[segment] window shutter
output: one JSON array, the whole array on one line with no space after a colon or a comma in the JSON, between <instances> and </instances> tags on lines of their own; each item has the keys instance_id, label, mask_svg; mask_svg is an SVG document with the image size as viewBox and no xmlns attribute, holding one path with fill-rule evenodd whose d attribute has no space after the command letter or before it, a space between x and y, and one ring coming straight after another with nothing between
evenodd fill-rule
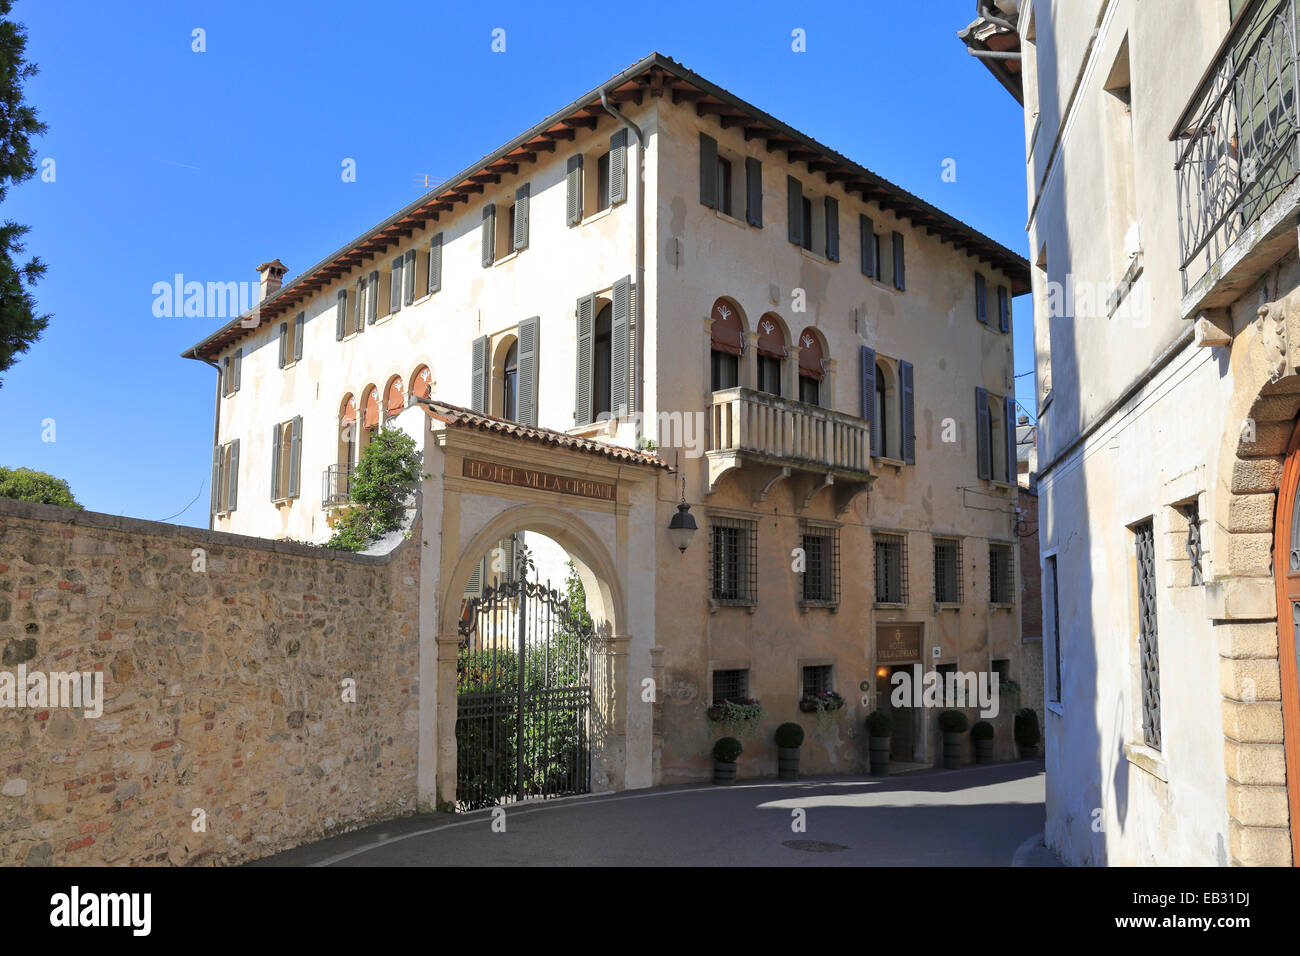
<instances>
[{"instance_id":1,"label":"window shutter","mask_svg":"<svg viewBox=\"0 0 1300 956\"><path fill-rule=\"evenodd\" d=\"M877 265L875 255L874 228L873 220L865 215L860 215L859 219L861 271L865 275L875 279L877 275Z\"/></svg>"},{"instance_id":2,"label":"window shutter","mask_svg":"<svg viewBox=\"0 0 1300 956\"><path fill-rule=\"evenodd\" d=\"M527 247L529 240L529 213L530 183L525 183L517 188L516 192L514 224L514 234L512 238L512 249L521 250Z\"/></svg>"},{"instance_id":3,"label":"window shutter","mask_svg":"<svg viewBox=\"0 0 1300 956\"><path fill-rule=\"evenodd\" d=\"M904 236L895 230L892 234L894 270L894 287L901 291L905 291L905 271Z\"/></svg>"},{"instance_id":4,"label":"window shutter","mask_svg":"<svg viewBox=\"0 0 1300 956\"><path fill-rule=\"evenodd\" d=\"M577 321L576 340L577 344L576 373L575 422L578 426L590 423L593 417L592 384L594 357L594 338L595 296L589 295L577 301L576 314Z\"/></svg>"},{"instance_id":5,"label":"window shutter","mask_svg":"<svg viewBox=\"0 0 1300 956\"><path fill-rule=\"evenodd\" d=\"M472 411L482 414L486 413L487 360L488 342L488 336L480 336L472 342L471 406Z\"/></svg>"},{"instance_id":6,"label":"window shutter","mask_svg":"<svg viewBox=\"0 0 1300 956\"><path fill-rule=\"evenodd\" d=\"M210 500L210 513L215 515L218 511L220 502L219 490L222 486L221 466L222 462L222 446L216 445L213 450L211 491Z\"/></svg>"},{"instance_id":7,"label":"window shutter","mask_svg":"<svg viewBox=\"0 0 1300 956\"><path fill-rule=\"evenodd\" d=\"M220 366L218 372L219 394L224 397L228 397L232 391L233 378L231 372L231 356L226 356L221 359Z\"/></svg>"},{"instance_id":8,"label":"window shutter","mask_svg":"<svg viewBox=\"0 0 1300 956\"><path fill-rule=\"evenodd\" d=\"M716 209L718 204L717 197L718 188L717 149L716 140L701 131L699 135L700 149L700 202L707 207Z\"/></svg>"},{"instance_id":9,"label":"window shutter","mask_svg":"<svg viewBox=\"0 0 1300 956\"><path fill-rule=\"evenodd\" d=\"M975 273L975 301L977 322L987 325L986 287L984 276L980 273Z\"/></svg>"},{"instance_id":10,"label":"window shutter","mask_svg":"<svg viewBox=\"0 0 1300 956\"><path fill-rule=\"evenodd\" d=\"M611 336L611 406L614 413L620 416L627 414L631 407L632 362L630 345L631 311L631 276L626 276L614 282L612 289Z\"/></svg>"},{"instance_id":11,"label":"window shutter","mask_svg":"<svg viewBox=\"0 0 1300 956\"><path fill-rule=\"evenodd\" d=\"M392 261L389 293L389 313L396 313L402 308L403 271L404 256L399 255Z\"/></svg>"},{"instance_id":12,"label":"window shutter","mask_svg":"<svg viewBox=\"0 0 1300 956\"><path fill-rule=\"evenodd\" d=\"M583 154L577 154L568 158L566 169L566 224L571 226L580 223L583 215Z\"/></svg>"},{"instance_id":13,"label":"window shutter","mask_svg":"<svg viewBox=\"0 0 1300 956\"><path fill-rule=\"evenodd\" d=\"M273 425L272 456L271 501L279 500L280 495L279 482L281 450L281 440L282 424Z\"/></svg>"},{"instance_id":14,"label":"window shutter","mask_svg":"<svg viewBox=\"0 0 1300 956\"><path fill-rule=\"evenodd\" d=\"M225 476L227 491L226 510L233 512L237 506L238 476L238 468L240 444L240 439L234 439L230 444L229 473Z\"/></svg>"},{"instance_id":15,"label":"window shutter","mask_svg":"<svg viewBox=\"0 0 1300 956\"><path fill-rule=\"evenodd\" d=\"M1004 399L1005 427L1007 459L1007 467L1006 480L1010 483L1016 482L1017 466L1017 451L1016 408L1014 394L1008 394Z\"/></svg>"},{"instance_id":16,"label":"window shutter","mask_svg":"<svg viewBox=\"0 0 1300 956\"><path fill-rule=\"evenodd\" d=\"M762 228L762 162L754 157L747 157L745 161L746 175L746 190L747 202L746 207L747 223Z\"/></svg>"},{"instance_id":17,"label":"window shutter","mask_svg":"<svg viewBox=\"0 0 1300 956\"><path fill-rule=\"evenodd\" d=\"M609 164L609 197L611 205L625 201L627 197L627 129L623 127L610 136Z\"/></svg>"},{"instance_id":18,"label":"window shutter","mask_svg":"<svg viewBox=\"0 0 1300 956\"><path fill-rule=\"evenodd\" d=\"M242 372L242 347L236 349L234 356L233 370L232 393L239 391Z\"/></svg>"},{"instance_id":19,"label":"window shutter","mask_svg":"<svg viewBox=\"0 0 1300 956\"><path fill-rule=\"evenodd\" d=\"M377 320L378 299L380 284L380 274L378 270L372 270L368 278L366 299L367 309L367 323L372 324Z\"/></svg>"},{"instance_id":20,"label":"window shutter","mask_svg":"<svg viewBox=\"0 0 1300 956\"><path fill-rule=\"evenodd\" d=\"M364 332L365 320L365 313L364 309L365 295L365 279L362 277L357 280L355 289L354 318L354 331L359 332Z\"/></svg>"},{"instance_id":21,"label":"window shutter","mask_svg":"<svg viewBox=\"0 0 1300 956\"><path fill-rule=\"evenodd\" d=\"M914 411L913 366L911 362L899 361L901 401L901 431L902 459L909 464L915 464L915 426Z\"/></svg>"},{"instance_id":22,"label":"window shutter","mask_svg":"<svg viewBox=\"0 0 1300 956\"><path fill-rule=\"evenodd\" d=\"M303 346L303 336L305 325L305 312L299 312L295 319L295 327L293 343L294 362L301 361Z\"/></svg>"},{"instance_id":23,"label":"window shutter","mask_svg":"<svg viewBox=\"0 0 1300 956\"><path fill-rule=\"evenodd\" d=\"M291 423L289 484L288 497L294 498L298 497L300 484L301 446L302 416L295 416Z\"/></svg>"},{"instance_id":24,"label":"window shutter","mask_svg":"<svg viewBox=\"0 0 1300 956\"><path fill-rule=\"evenodd\" d=\"M288 327L286 321L279 324L278 333L278 367L283 368L287 363L287 352L288 342L287 333Z\"/></svg>"},{"instance_id":25,"label":"window shutter","mask_svg":"<svg viewBox=\"0 0 1300 956\"><path fill-rule=\"evenodd\" d=\"M336 341L340 341L346 336L347 304L347 289L342 289L337 293L336 300Z\"/></svg>"},{"instance_id":26,"label":"window shutter","mask_svg":"<svg viewBox=\"0 0 1300 956\"><path fill-rule=\"evenodd\" d=\"M466 585L464 596L468 598L477 598L481 596L482 578L482 574L486 559L482 559L474 569Z\"/></svg>"},{"instance_id":27,"label":"window shutter","mask_svg":"<svg viewBox=\"0 0 1300 956\"><path fill-rule=\"evenodd\" d=\"M840 261L839 245L838 202L834 197L826 196L824 200L824 206L826 226L826 258L831 261L836 262Z\"/></svg>"},{"instance_id":28,"label":"window shutter","mask_svg":"<svg viewBox=\"0 0 1300 956\"><path fill-rule=\"evenodd\" d=\"M1008 291L1007 287L999 285L997 288L998 300L999 324L999 330L1004 333L1010 331L1010 322L1009 299Z\"/></svg>"},{"instance_id":29,"label":"window shutter","mask_svg":"<svg viewBox=\"0 0 1300 956\"><path fill-rule=\"evenodd\" d=\"M862 418L871 424L870 439L870 452L873 457L879 456L878 425L876 402L876 380L875 376L876 354L874 350L866 346L860 346L860 413Z\"/></svg>"},{"instance_id":30,"label":"window shutter","mask_svg":"<svg viewBox=\"0 0 1300 956\"><path fill-rule=\"evenodd\" d=\"M496 209L495 204L489 203L483 208L481 234L481 264L485 267L490 266L494 260L495 240L495 217Z\"/></svg>"},{"instance_id":31,"label":"window shutter","mask_svg":"<svg viewBox=\"0 0 1300 956\"><path fill-rule=\"evenodd\" d=\"M991 478L991 453L989 437L989 412L988 391L981 387L976 387L977 439L977 459L978 477L985 479Z\"/></svg>"},{"instance_id":32,"label":"window shutter","mask_svg":"<svg viewBox=\"0 0 1300 956\"><path fill-rule=\"evenodd\" d=\"M443 233L439 232L430 241L428 273L428 293L432 294L440 291L441 279Z\"/></svg>"},{"instance_id":33,"label":"window shutter","mask_svg":"<svg viewBox=\"0 0 1300 956\"><path fill-rule=\"evenodd\" d=\"M520 321L518 328L516 415L519 422L531 425L537 425L538 348L539 330L539 317L535 316Z\"/></svg>"},{"instance_id":34,"label":"window shutter","mask_svg":"<svg viewBox=\"0 0 1300 956\"><path fill-rule=\"evenodd\" d=\"M791 176L787 176L787 206L788 228L788 241L797 245L802 245L803 216L802 209L802 186L799 180Z\"/></svg>"},{"instance_id":35,"label":"window shutter","mask_svg":"<svg viewBox=\"0 0 1300 956\"><path fill-rule=\"evenodd\" d=\"M416 249L410 249L405 254L403 268L403 300L405 305L409 305L414 301L415 295L416 269Z\"/></svg>"}]
</instances>

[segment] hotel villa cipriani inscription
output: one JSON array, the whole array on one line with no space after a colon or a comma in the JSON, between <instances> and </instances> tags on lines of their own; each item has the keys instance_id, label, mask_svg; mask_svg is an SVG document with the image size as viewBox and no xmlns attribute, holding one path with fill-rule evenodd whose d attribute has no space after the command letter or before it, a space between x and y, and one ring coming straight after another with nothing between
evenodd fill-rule
<instances>
[{"instance_id":1,"label":"hotel villa cipriani inscription","mask_svg":"<svg viewBox=\"0 0 1300 956\"><path fill-rule=\"evenodd\" d=\"M467 458L463 460L462 473L464 477L550 492L610 501L616 501L616 486L610 483L544 472L526 468Z\"/></svg>"},{"instance_id":2,"label":"hotel villa cipriani inscription","mask_svg":"<svg viewBox=\"0 0 1300 956\"><path fill-rule=\"evenodd\" d=\"M877 636L877 661L882 663L899 662L909 662L919 660L921 655L921 626L917 624L889 625L878 625Z\"/></svg>"}]
</instances>

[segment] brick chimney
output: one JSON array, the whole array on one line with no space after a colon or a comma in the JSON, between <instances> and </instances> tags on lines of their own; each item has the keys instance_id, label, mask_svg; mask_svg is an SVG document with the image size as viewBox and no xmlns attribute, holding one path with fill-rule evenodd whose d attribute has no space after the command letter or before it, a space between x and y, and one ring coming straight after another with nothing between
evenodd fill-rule
<instances>
[{"instance_id":1,"label":"brick chimney","mask_svg":"<svg viewBox=\"0 0 1300 956\"><path fill-rule=\"evenodd\" d=\"M256 268L259 275L259 302L265 300L281 288L283 277L288 270L280 260L276 259L262 264Z\"/></svg>"}]
</instances>

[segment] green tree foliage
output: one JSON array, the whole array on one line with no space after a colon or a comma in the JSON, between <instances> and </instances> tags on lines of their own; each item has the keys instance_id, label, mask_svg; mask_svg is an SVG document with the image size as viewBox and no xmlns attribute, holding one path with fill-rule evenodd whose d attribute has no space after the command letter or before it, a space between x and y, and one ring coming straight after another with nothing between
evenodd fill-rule
<instances>
[{"instance_id":1,"label":"green tree foliage","mask_svg":"<svg viewBox=\"0 0 1300 956\"><path fill-rule=\"evenodd\" d=\"M70 507L81 510L83 506L76 501L66 481L45 473L26 468L18 468L12 469L0 466L0 498L7 498Z\"/></svg>"},{"instance_id":2,"label":"green tree foliage","mask_svg":"<svg viewBox=\"0 0 1300 956\"><path fill-rule=\"evenodd\" d=\"M10 186L28 179L35 171L34 153L30 138L46 131L46 125L37 119L36 111L24 101L24 82L37 73L37 66L25 60L26 32L23 26L8 18L13 0L0 0L0 203L6 198ZM24 250L23 238L30 228L6 219L0 226L0 373L6 371L40 336L48 324L49 315L37 315L35 300L28 288L45 273L45 265L35 256L22 265L14 261Z\"/></svg>"},{"instance_id":3,"label":"green tree foliage","mask_svg":"<svg viewBox=\"0 0 1300 956\"><path fill-rule=\"evenodd\" d=\"M400 528L409 496L420 475L421 456L412 438L401 430L384 428L379 431L363 451L351 484L351 504L341 517L327 546L350 551L363 550L384 534Z\"/></svg>"}]
</instances>

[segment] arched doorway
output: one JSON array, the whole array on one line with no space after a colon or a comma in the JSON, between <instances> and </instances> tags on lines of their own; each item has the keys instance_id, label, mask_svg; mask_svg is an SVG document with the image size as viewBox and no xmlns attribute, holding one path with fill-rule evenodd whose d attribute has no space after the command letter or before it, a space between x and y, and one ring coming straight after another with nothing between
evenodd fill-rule
<instances>
[{"instance_id":1,"label":"arched doorway","mask_svg":"<svg viewBox=\"0 0 1300 956\"><path fill-rule=\"evenodd\" d=\"M1275 516L1273 560L1278 612L1278 650L1288 802L1291 820L1300 819L1300 676L1297 664L1297 650L1300 634L1300 496L1296 485L1300 482L1300 426L1292 431L1283 468ZM1291 830L1292 862L1300 858L1300 828L1293 826Z\"/></svg>"}]
</instances>

